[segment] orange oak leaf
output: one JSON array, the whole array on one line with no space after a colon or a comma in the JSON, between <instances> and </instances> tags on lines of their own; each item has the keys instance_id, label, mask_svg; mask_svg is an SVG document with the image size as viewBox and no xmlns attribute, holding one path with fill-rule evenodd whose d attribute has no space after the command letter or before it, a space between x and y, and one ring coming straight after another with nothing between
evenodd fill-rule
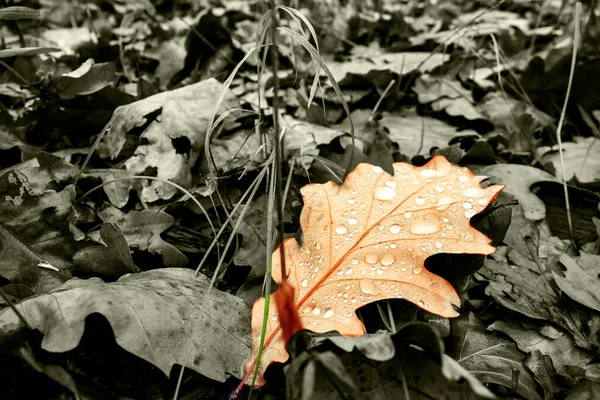
<instances>
[{"instance_id":1,"label":"orange oak leaf","mask_svg":"<svg viewBox=\"0 0 600 400\"><path fill-rule=\"evenodd\" d=\"M354 313L357 308L382 299L403 298L430 312L447 317L459 316L452 305L460 306L459 296L447 281L425 269L424 264L427 257L437 253L460 253L491 254L494 250L488 238L470 225L470 219L493 201L504 186L492 186L484 189L480 185L481 179L465 168L454 166L441 156L436 156L422 168L399 162L393 164L394 177L378 167L362 163L348 176L342 187L330 182L323 184L309 184L301 189L304 205L300 220L304 235L302 247L295 238L284 241L287 282L295 289L294 297L301 324L307 329L318 332L335 330L346 336L358 336L364 334L364 326ZM265 383L263 373L271 362L284 362L288 359L276 302L271 300L264 344L255 385L260 387ZM263 321L264 297L255 302L252 313L253 347L245 366L246 375L243 382L250 384L258 352ZM274 281L281 283L280 246L272 254L272 269Z\"/></svg>"}]
</instances>

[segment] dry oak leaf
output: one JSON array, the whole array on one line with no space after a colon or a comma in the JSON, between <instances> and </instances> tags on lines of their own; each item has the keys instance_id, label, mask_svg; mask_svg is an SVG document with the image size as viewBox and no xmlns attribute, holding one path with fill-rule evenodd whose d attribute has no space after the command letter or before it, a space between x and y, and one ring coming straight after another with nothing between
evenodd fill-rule
<instances>
[{"instance_id":1,"label":"dry oak leaf","mask_svg":"<svg viewBox=\"0 0 600 400\"><path fill-rule=\"evenodd\" d=\"M272 258L273 277L277 283L282 282L279 252L284 248L288 283L295 289L295 302L303 327L318 332L337 331L346 336L361 336L365 329L355 313L356 309L366 304L387 298L403 298L430 312L447 317L459 316L452 306L460 304L459 297L449 282L423 268L426 258L437 253L462 253L491 254L494 250L488 238L470 225L469 220L494 200L503 186L480 187L481 177L477 177L470 170L451 165L443 156L436 156L422 168L399 162L393 164L394 177L378 167L362 163L347 177L343 187L331 182L323 184L310 184L300 189L305 203L300 219L304 237L302 246L294 239L286 239L274 252ZM270 301L265 339L256 386L265 384L263 376L266 367L273 362L285 362L288 357L282 337L275 301ZM244 366L247 378L256 363L263 321L264 297L255 302L252 312L253 345L251 354Z\"/></svg>"}]
</instances>

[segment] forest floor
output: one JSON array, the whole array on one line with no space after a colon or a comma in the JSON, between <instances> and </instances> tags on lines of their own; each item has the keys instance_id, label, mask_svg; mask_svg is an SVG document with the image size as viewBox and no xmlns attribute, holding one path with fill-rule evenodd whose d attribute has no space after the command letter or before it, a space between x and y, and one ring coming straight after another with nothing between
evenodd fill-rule
<instances>
[{"instance_id":1,"label":"forest floor","mask_svg":"<svg viewBox=\"0 0 600 400\"><path fill-rule=\"evenodd\" d=\"M228 399L402 399L441 398L600 399L600 61L598 0L475 0L371 0L251 1L229 0L5 0L0 7L0 318L1 399Z\"/></svg>"}]
</instances>

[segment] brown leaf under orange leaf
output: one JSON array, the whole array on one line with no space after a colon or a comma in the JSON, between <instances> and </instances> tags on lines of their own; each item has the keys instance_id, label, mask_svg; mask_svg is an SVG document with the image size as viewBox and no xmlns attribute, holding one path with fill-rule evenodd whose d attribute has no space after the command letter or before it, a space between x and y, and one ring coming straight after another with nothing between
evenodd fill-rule
<instances>
[{"instance_id":1,"label":"brown leaf under orange leaf","mask_svg":"<svg viewBox=\"0 0 600 400\"><path fill-rule=\"evenodd\" d=\"M379 168L368 164L359 164L341 187L331 182L323 184L310 184L300 189L305 203L300 219L304 235L302 247L294 238L285 240L285 258L288 282L295 290L295 305L304 328L319 332L335 330L346 336L358 336L364 333L363 325L354 313L356 309L374 301L391 298L403 298L430 312L447 317L458 316L452 305L461 305L458 295L448 282L424 269L425 258L437 253L464 253L489 254L494 251L489 239L470 225L469 220L494 200L503 186L480 187L481 177L476 177L467 169L454 166L441 156L436 156L422 168L398 162L394 164L394 177ZM256 387L265 384L263 376L266 367L273 362L284 362L288 359L276 303L272 301L269 306L264 348L260 362ZM263 321L264 298L255 301L252 312L253 345L251 354L244 366L248 376L256 363ZM275 281L281 284L280 261L281 244L272 255L272 270ZM247 375L245 382L251 383Z\"/></svg>"}]
</instances>

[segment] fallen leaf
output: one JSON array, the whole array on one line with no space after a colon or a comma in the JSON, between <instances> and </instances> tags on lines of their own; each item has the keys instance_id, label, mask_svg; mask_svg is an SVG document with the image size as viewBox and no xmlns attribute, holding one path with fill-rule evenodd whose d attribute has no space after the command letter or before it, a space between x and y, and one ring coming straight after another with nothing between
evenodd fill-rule
<instances>
[{"instance_id":1,"label":"fallen leaf","mask_svg":"<svg viewBox=\"0 0 600 400\"><path fill-rule=\"evenodd\" d=\"M52 78L51 83L50 90L57 94L63 100L75 98L77 96L89 95L99 91L105 87L110 85L116 80L117 72L117 66L113 63L104 63L94 64L93 60L89 59L76 70L58 77Z\"/></svg>"},{"instance_id":2,"label":"fallen leaf","mask_svg":"<svg viewBox=\"0 0 600 400\"><path fill-rule=\"evenodd\" d=\"M375 74L388 71L401 76L412 72L416 70L423 72L430 71L443 64L449 57L442 53L416 52L405 52L403 53L387 53L365 57L359 56L344 62L329 62L328 66L336 81L340 85L352 75L363 76L367 76L371 73Z\"/></svg>"},{"instance_id":3,"label":"fallen leaf","mask_svg":"<svg viewBox=\"0 0 600 400\"><path fill-rule=\"evenodd\" d=\"M100 235L106 246L89 246L78 251L73 257L73 261L76 266L78 272L91 276L97 276L107 280L114 280L127 273L133 273L142 272L133 263L128 245L123 234L120 230L117 225L110 223L103 223L100 228Z\"/></svg>"},{"instance_id":4,"label":"fallen leaf","mask_svg":"<svg viewBox=\"0 0 600 400\"><path fill-rule=\"evenodd\" d=\"M529 328L525 327L522 322L515 320L504 321L498 320L489 325L487 329L493 331L498 331L504 333L513 339L521 351L528 353L536 350L551 358L553 366L557 370L564 366L573 366L584 367L592 360L593 355L575 346L572 337L550 326L548 327L556 332L555 337L550 337L545 335L535 327Z\"/></svg>"},{"instance_id":5,"label":"fallen leaf","mask_svg":"<svg viewBox=\"0 0 600 400\"><path fill-rule=\"evenodd\" d=\"M282 120L282 124L287 128L284 136L286 152L287 157L299 155L298 161L310 168L315 156L319 154L318 146L331 143L332 140L344 134L342 131L315 124L308 122L298 120L284 113Z\"/></svg>"},{"instance_id":6,"label":"fallen leaf","mask_svg":"<svg viewBox=\"0 0 600 400\"><path fill-rule=\"evenodd\" d=\"M66 388L78 398L86 398L81 396L81 395L73 377L64 367L57 365L53 365L50 363L45 363L37 359L35 354L30 345L23 345L17 350L13 351L13 354L24 360L28 365L36 371L42 373L47 377Z\"/></svg>"},{"instance_id":7,"label":"fallen leaf","mask_svg":"<svg viewBox=\"0 0 600 400\"><path fill-rule=\"evenodd\" d=\"M321 338L310 342L307 350L297 355L286 369L286 375L291 393L302 393L305 398L340 398L335 386L348 390L354 388L355 397L346 398L383 399L448 398L494 398L493 394L458 363L443 353L443 343L439 335L432 326L421 322L414 322L405 325L393 335L374 334L357 337L345 337L333 336ZM408 397L404 396L405 388L408 392ZM315 371L311 371L311 364L315 367ZM343 386L338 383L346 381ZM363 397L355 396L362 393Z\"/></svg>"},{"instance_id":8,"label":"fallen leaf","mask_svg":"<svg viewBox=\"0 0 600 400\"><path fill-rule=\"evenodd\" d=\"M530 190L531 185L540 181L558 181L555 177L545 171L529 166L513 164L496 164L487 166L475 168L474 171L480 175L489 176L494 184L501 184L506 185L505 192L515 197L523 209L525 216L528 220L535 221L543 220L546 216L546 208L544 202Z\"/></svg>"},{"instance_id":9,"label":"fallen leaf","mask_svg":"<svg viewBox=\"0 0 600 400\"><path fill-rule=\"evenodd\" d=\"M596 240L598 236L593 220L598 213L598 205L600 202L600 193L580 187L572 185L567 185L569 201L569 211L571 223L571 230L569 227L566 202L565 199L564 187L560 181L542 181L534 183L531 187L531 191L544 202L547 212L547 216L546 221L553 235L564 240L569 240L573 238L578 247Z\"/></svg>"},{"instance_id":10,"label":"fallen leaf","mask_svg":"<svg viewBox=\"0 0 600 400\"><path fill-rule=\"evenodd\" d=\"M72 255L78 247L69 229L68 218L71 212L71 205L75 198L75 189L73 185L65 185L64 189L58 191L50 189L57 184L49 172L41 167L33 167L26 171L28 175L18 170L10 171L0 177L0 193L3 197L0 206L0 275L15 285L26 287L26 291L19 290L18 297L23 298L34 294L47 292L60 285L71 277ZM27 176L35 177L36 181L31 185Z\"/></svg>"},{"instance_id":11,"label":"fallen leaf","mask_svg":"<svg viewBox=\"0 0 600 400\"><path fill-rule=\"evenodd\" d=\"M565 399L568 400L592 400L596 399L600 397L600 383L595 381L586 380L580 382L569 394Z\"/></svg>"},{"instance_id":12,"label":"fallen leaf","mask_svg":"<svg viewBox=\"0 0 600 400\"><path fill-rule=\"evenodd\" d=\"M562 264L566 267L565 275L564 277L553 271L553 275L556 282L563 292L577 302L595 310L600 312L600 256L588 254L584 252L580 252L580 257L576 260L566 254L561 255L559 259Z\"/></svg>"},{"instance_id":13,"label":"fallen leaf","mask_svg":"<svg viewBox=\"0 0 600 400\"><path fill-rule=\"evenodd\" d=\"M476 106L490 122L494 125L496 129L494 133L499 133L504 136L509 140L507 147L514 152L533 152L537 147L535 139L535 134L545 129L550 129L555 122L553 118L524 101L519 101L507 96L506 94L498 92L490 92ZM486 70L491 71L487 67Z\"/></svg>"},{"instance_id":14,"label":"fallen leaf","mask_svg":"<svg viewBox=\"0 0 600 400\"><path fill-rule=\"evenodd\" d=\"M527 357L525 360L525 365L531 370L539 384L543 387L545 396L543 398L548 400L556 398L555 396L560 392L560 388L556 382L556 372L552 364L551 358L542 354L539 350L533 350Z\"/></svg>"},{"instance_id":15,"label":"fallen leaf","mask_svg":"<svg viewBox=\"0 0 600 400\"><path fill-rule=\"evenodd\" d=\"M56 51L62 52L66 54L73 54L76 48L80 47L82 44L94 41L94 33L87 27L83 27L75 28L72 27L68 28L58 28L45 30L39 34L44 43L49 43L57 47Z\"/></svg>"},{"instance_id":16,"label":"fallen leaf","mask_svg":"<svg viewBox=\"0 0 600 400\"><path fill-rule=\"evenodd\" d=\"M211 153L215 166L219 169L225 171L243 167L246 171L259 168L264 162L264 157L270 150L271 145L265 143L261 133L254 130L239 130L239 131L222 139L213 139L211 146ZM342 136L344 132L303 121L299 121L284 113L281 122L285 130L285 149L284 156L286 160L296 157L298 163L308 169L320 152L318 145L328 144L337 137Z\"/></svg>"},{"instance_id":17,"label":"fallen leaf","mask_svg":"<svg viewBox=\"0 0 600 400\"><path fill-rule=\"evenodd\" d=\"M234 296L212 289L208 298L204 296L210 282L204 275L194 276L194 271L187 269L169 268L128 275L113 283L106 283L97 277L84 280L74 278L51 293L31 298L15 305L32 327L44 335L41 346L46 351L56 353L67 352L77 347L84 332L86 316L98 312L106 318L112 327L117 344L127 351L153 364L169 377L173 364L178 364L191 369L209 378L222 382L230 375L239 377L239 361L248 351L248 308L244 302ZM22 323L11 308L0 311L0 328L8 338L23 328Z\"/></svg>"},{"instance_id":18,"label":"fallen leaf","mask_svg":"<svg viewBox=\"0 0 600 400\"><path fill-rule=\"evenodd\" d=\"M96 169L94 170L89 170L83 175L100 178L104 185L102 188L112 205L118 208L124 207L129 202L129 191L133 188L131 179L121 179L131 176L126 170L108 169Z\"/></svg>"},{"instance_id":19,"label":"fallen leaf","mask_svg":"<svg viewBox=\"0 0 600 400\"><path fill-rule=\"evenodd\" d=\"M562 143L565 174L565 179L568 181L575 177L582 183L588 183L600 180L600 144L597 138L593 137L581 138L583 137L575 137L573 142L566 142ZM537 156L545 163L551 163L554 167L556 178L562 179L562 173L561 162L558 150L558 146L551 147L547 146L543 146L536 149Z\"/></svg>"},{"instance_id":20,"label":"fallen leaf","mask_svg":"<svg viewBox=\"0 0 600 400\"><path fill-rule=\"evenodd\" d=\"M129 246L148 251L153 254L158 254L162 255L165 266L182 266L188 263L187 257L173 246L166 242L160 237L160 233L167 229L172 225L174 220L172 216L161 211L143 210L145 211L131 211L126 214L113 206L108 206L98 212L103 221L116 224L122 231L126 239ZM99 231L90 235L93 239L98 239Z\"/></svg>"},{"instance_id":21,"label":"fallen leaf","mask_svg":"<svg viewBox=\"0 0 600 400\"><path fill-rule=\"evenodd\" d=\"M263 164L265 155L269 151L265 146L264 141L260 134L255 130L240 130L222 139L213 139L211 142L211 153L212 161L202 159L202 173L209 175L208 163L212 162L219 171L227 172L238 168L242 168L246 171L251 171L257 169Z\"/></svg>"},{"instance_id":22,"label":"fallen leaf","mask_svg":"<svg viewBox=\"0 0 600 400\"><path fill-rule=\"evenodd\" d=\"M515 265L511 263L486 259L484 266L475 276L490 283L484 291L501 305L506 308L534 319L551 321L564 329L574 337L576 345L586 349L592 350L600 348L600 338L598 334L600 326L600 314L586 313L576 309L571 306L567 307L557 296L557 294L550 285L553 279L552 273L548 269L542 275L534 262L528 262L516 252L510 254L511 259L517 261L520 265Z\"/></svg>"},{"instance_id":23,"label":"fallen leaf","mask_svg":"<svg viewBox=\"0 0 600 400\"><path fill-rule=\"evenodd\" d=\"M266 248L268 219L267 214L267 196L261 196L253 201L240 222L236 232L242 235L241 245L237 250L233 259L234 263L239 266L247 265L251 266L250 272L243 285L236 294L239 297L251 304L262 295L262 285L267 264L267 246Z\"/></svg>"},{"instance_id":24,"label":"fallen leaf","mask_svg":"<svg viewBox=\"0 0 600 400\"><path fill-rule=\"evenodd\" d=\"M474 130L467 130L459 131L454 127L438 119L418 115L415 110L408 110L401 113L390 113L384 112L379 122L383 126L389 130L389 138L399 146L402 153L410 157L420 154L427 155L432 147L445 148L453 138L460 136L467 136L480 137Z\"/></svg>"},{"instance_id":25,"label":"fallen leaf","mask_svg":"<svg viewBox=\"0 0 600 400\"><path fill-rule=\"evenodd\" d=\"M140 142L133 156L126 161L126 169L132 175L142 175L146 174L172 181L186 187L190 186L192 179L191 169L203 151L208 125L213 109L224 86L213 78L178 89L157 94L131 104L119 107L114 111L112 124L105 137L111 158L116 157L125 143L127 134L131 129L144 127ZM142 184L136 183L140 199L145 202L170 199L177 191L173 186L153 179ZM237 98L228 91L219 112L239 106Z\"/></svg>"},{"instance_id":26,"label":"fallen leaf","mask_svg":"<svg viewBox=\"0 0 600 400\"><path fill-rule=\"evenodd\" d=\"M448 282L426 270L423 265L426 258L437 253L466 253L489 254L494 251L489 239L469 225L470 218L485 208L497 195L501 187L495 186L484 189L479 184L481 180L466 169L453 166L439 155L421 168L397 162L393 165L395 174L391 176L378 167L361 163L347 178L342 187L332 183L307 185L300 190L305 203L301 216L304 239L302 248L294 238L285 240L285 260L289 283L296 291L296 304L302 324L308 329L320 332L335 330L346 336L358 336L364 333L363 325L354 312L360 306L386 298L403 298L430 312L449 317L458 316L452 305L460 305L458 295ZM259 368L258 386L264 384L262 376L267 365L274 361L283 362L289 357L284 347L275 303L271 301L266 330L266 339ZM263 319L264 298L254 303L252 323L254 339L252 353L244 366L248 375L256 362ZM280 261L281 244L272 255L273 279L282 283Z\"/></svg>"},{"instance_id":27,"label":"fallen leaf","mask_svg":"<svg viewBox=\"0 0 600 400\"><path fill-rule=\"evenodd\" d=\"M445 77L435 77L425 74L417 78L414 85L413 90L417 95L418 99L421 104L429 104L434 111L445 111L448 115L455 116L462 116L469 120L484 119L474 106L474 100L471 92L463 88L461 84L458 80Z\"/></svg>"},{"instance_id":28,"label":"fallen leaf","mask_svg":"<svg viewBox=\"0 0 600 400\"><path fill-rule=\"evenodd\" d=\"M148 49L143 54L145 57L156 60L159 64L154 73L158 80L159 87L166 87L174 76L183 68L186 55L186 51L183 38L178 38L176 37L171 40L162 42L156 46Z\"/></svg>"},{"instance_id":29,"label":"fallen leaf","mask_svg":"<svg viewBox=\"0 0 600 400\"><path fill-rule=\"evenodd\" d=\"M447 30L428 32L410 38L411 43L415 45L424 44L428 39L446 46L453 44L473 52L480 47L475 39L485 36L494 35L501 41L498 45L506 52L510 50L509 54L523 50L521 46L517 46L523 43L523 38L527 35L550 35L554 30L550 27L540 27L536 29L530 28L530 21L516 13L499 10L487 10L483 13L478 11L467 13L459 13L456 18L453 18ZM507 48L509 44L517 49ZM461 35L455 34L460 30ZM463 28L468 25L468 29Z\"/></svg>"},{"instance_id":30,"label":"fallen leaf","mask_svg":"<svg viewBox=\"0 0 600 400\"><path fill-rule=\"evenodd\" d=\"M526 399L533 400L542 399L536 391L536 383L523 363L525 357L512 342L485 331L483 323L470 311L451 321L451 336L448 341L448 354L482 383L491 383L504 386L510 390L514 391Z\"/></svg>"}]
</instances>

